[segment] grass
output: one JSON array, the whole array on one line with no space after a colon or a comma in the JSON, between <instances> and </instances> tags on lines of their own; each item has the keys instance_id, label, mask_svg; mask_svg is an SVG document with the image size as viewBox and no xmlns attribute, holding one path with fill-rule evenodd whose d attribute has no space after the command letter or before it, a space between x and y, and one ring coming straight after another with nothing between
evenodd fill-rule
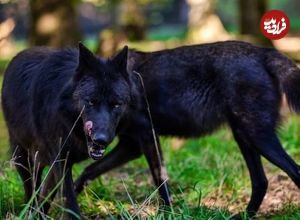
<instances>
[{"instance_id":1,"label":"grass","mask_svg":"<svg viewBox=\"0 0 300 220\"><path fill-rule=\"evenodd\" d=\"M228 212L229 207L236 206L233 210L240 210L246 206L246 201L242 200L242 196L249 198L250 188L248 173L243 160L228 128L224 127L213 135L197 139L187 140L180 149L173 148L172 138L161 138L166 165L170 179L170 187L174 201L173 210L157 213L159 198L151 179L145 159L141 158L96 179L77 197L84 216L88 219L95 217L110 219L132 219L139 211L138 219L143 219L146 215L150 219L228 219L232 213ZM7 134L2 113L0 112L0 212L0 219L13 219L18 216L24 207L23 200L24 193L20 178L9 160ZM284 146L293 157L300 161L299 139L300 129L300 120L293 115L282 128L279 133ZM272 216L263 216L258 219L300 219L300 209L290 204ZM208 207L203 205L207 197L212 195L225 202L222 209L213 205ZM75 165L74 170L75 179L91 160L87 160L80 164ZM61 216L62 208L57 206L50 214L56 218ZM265 161L266 169L269 173L275 173L279 170ZM145 201L149 201L145 207L142 205ZM3 79L0 75L0 84ZM234 205L239 201L239 205Z\"/></svg>"}]
</instances>

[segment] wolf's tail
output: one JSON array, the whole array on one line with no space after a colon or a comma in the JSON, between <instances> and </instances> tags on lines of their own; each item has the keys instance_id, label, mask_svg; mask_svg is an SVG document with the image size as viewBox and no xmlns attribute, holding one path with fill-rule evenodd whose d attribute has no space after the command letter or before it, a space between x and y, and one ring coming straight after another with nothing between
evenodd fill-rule
<instances>
[{"instance_id":1,"label":"wolf's tail","mask_svg":"<svg viewBox=\"0 0 300 220\"><path fill-rule=\"evenodd\" d=\"M293 61L292 61L277 51L270 48L265 54L266 62L266 67L270 74L275 76L279 81L281 87L281 91L286 94L288 104L291 109L300 115L300 70Z\"/></svg>"}]
</instances>

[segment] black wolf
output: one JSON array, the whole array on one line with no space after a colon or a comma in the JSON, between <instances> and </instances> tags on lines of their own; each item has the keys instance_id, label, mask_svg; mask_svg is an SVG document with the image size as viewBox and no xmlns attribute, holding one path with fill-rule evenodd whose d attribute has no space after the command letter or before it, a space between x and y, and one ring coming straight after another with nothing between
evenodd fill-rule
<instances>
[{"instance_id":1,"label":"black wolf","mask_svg":"<svg viewBox=\"0 0 300 220\"><path fill-rule=\"evenodd\" d=\"M300 71L294 63L274 49L257 47L243 42L229 41L202 45L186 46L173 49L146 53L132 50L128 50L127 65L123 62L121 72L116 72L103 68L97 71L96 81L98 94L94 97L92 109L101 109L102 114L107 116L100 119L101 131L107 137L103 143L106 147L117 134L120 140L117 146L101 160L87 167L75 184L78 193L88 181L109 170L145 154L157 186L161 186L165 181L167 177L160 158L154 145L151 121L148 113L147 104L149 104L155 131L160 135L166 135L186 137L197 137L211 133L221 125L225 123L229 125L238 144L248 167L252 184L252 195L246 210L249 216L253 216L259 208L267 189L268 182L263 169L261 161L261 155L286 172L299 188L300 186L300 168L282 147L275 132L280 122L279 110L283 94L286 95L289 105L296 113L300 113ZM170 198L166 187L160 187L160 194L166 205L170 204ZM85 58L91 62L98 62L93 55Z\"/></svg>"},{"instance_id":2,"label":"black wolf","mask_svg":"<svg viewBox=\"0 0 300 220\"><path fill-rule=\"evenodd\" d=\"M50 172L46 178L39 196L40 203L44 202L44 199L59 183L63 178L63 195L66 199L66 207L79 216L80 212L76 200L72 177L72 164L86 159L89 155L94 159L99 159L105 151L104 146L111 141L114 136L115 124L121 124L121 117L128 108L124 108L120 102L128 103L131 98L131 89L128 81L116 81L118 74L124 70L126 62L124 51L108 62L97 58L80 43L79 51L75 49L53 50L42 48L29 49L22 52L13 59L6 70L2 91L2 102L4 114L8 128L11 146L17 169L24 183L26 202L32 197L34 188L40 189L42 171L45 166L51 166ZM114 82L102 78L104 72L111 78L111 73L115 73ZM108 90L103 89L103 83L117 86ZM42 208L46 214L50 206L48 201ZM97 104L101 100L110 103L106 106ZM77 215L71 215L73 219Z\"/></svg>"}]
</instances>

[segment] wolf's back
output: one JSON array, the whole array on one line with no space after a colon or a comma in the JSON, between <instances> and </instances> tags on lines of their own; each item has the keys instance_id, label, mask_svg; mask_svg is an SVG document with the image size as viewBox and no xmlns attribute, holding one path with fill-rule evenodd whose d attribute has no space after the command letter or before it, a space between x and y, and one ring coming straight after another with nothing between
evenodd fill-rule
<instances>
[{"instance_id":1,"label":"wolf's back","mask_svg":"<svg viewBox=\"0 0 300 220\"><path fill-rule=\"evenodd\" d=\"M277 51L273 49L267 49L265 53L265 64L266 68L270 74L276 77L279 81L281 87L281 91L286 95L289 107L294 111L300 115L300 70L295 63L288 58Z\"/></svg>"}]
</instances>

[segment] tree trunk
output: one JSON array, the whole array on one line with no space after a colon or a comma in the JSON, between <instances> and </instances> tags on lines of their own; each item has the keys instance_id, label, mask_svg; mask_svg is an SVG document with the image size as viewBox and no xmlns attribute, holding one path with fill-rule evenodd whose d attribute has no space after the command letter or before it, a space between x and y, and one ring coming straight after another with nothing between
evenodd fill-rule
<instances>
[{"instance_id":1,"label":"tree trunk","mask_svg":"<svg viewBox=\"0 0 300 220\"><path fill-rule=\"evenodd\" d=\"M267 0L239 0L240 22L240 31L242 35L250 35L254 37L258 43L269 46L272 45L271 41L264 37L261 32L260 27L260 22L261 18L266 11L267 9Z\"/></svg>"},{"instance_id":2,"label":"tree trunk","mask_svg":"<svg viewBox=\"0 0 300 220\"><path fill-rule=\"evenodd\" d=\"M137 41L142 40L145 38L146 30L146 24L143 12L138 4L136 0L125 0L121 2L121 10L120 12L119 23L123 32L124 32L128 39L132 41Z\"/></svg>"},{"instance_id":3,"label":"tree trunk","mask_svg":"<svg viewBox=\"0 0 300 220\"><path fill-rule=\"evenodd\" d=\"M78 20L75 7L74 8L75 0L30 0L31 15L31 21L29 29L29 37L30 45L45 45L55 47L76 46L81 39L81 34Z\"/></svg>"}]
</instances>

